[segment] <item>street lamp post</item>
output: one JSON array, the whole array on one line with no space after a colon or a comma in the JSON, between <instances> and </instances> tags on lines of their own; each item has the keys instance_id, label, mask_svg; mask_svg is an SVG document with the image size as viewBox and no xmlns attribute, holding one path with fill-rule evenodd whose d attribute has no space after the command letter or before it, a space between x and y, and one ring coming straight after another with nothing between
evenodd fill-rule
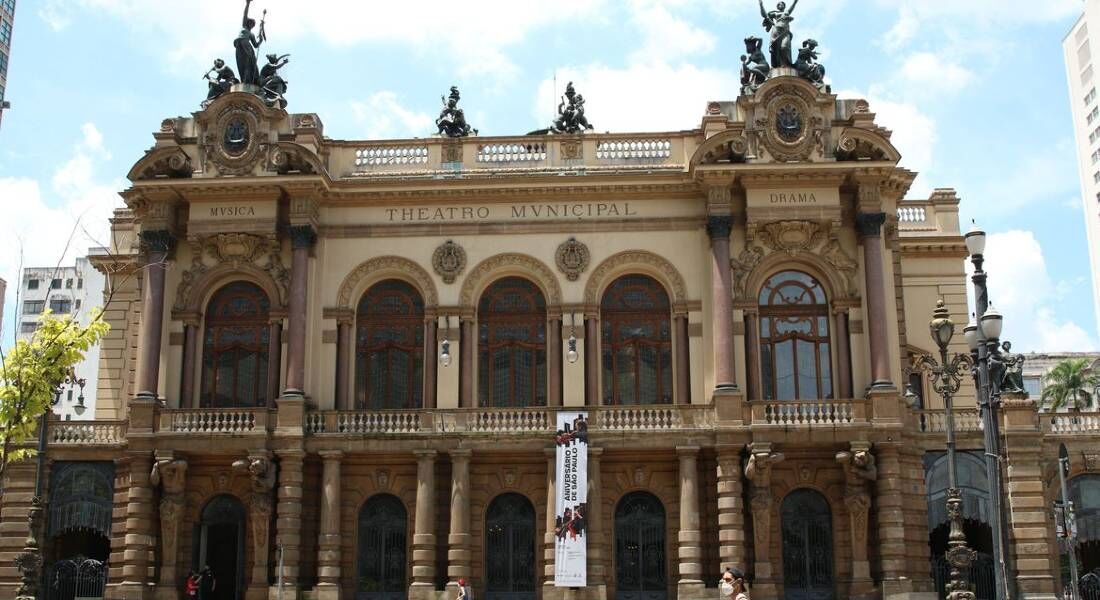
<instances>
[{"instance_id":1,"label":"street lamp post","mask_svg":"<svg viewBox=\"0 0 1100 600\"><path fill-rule=\"evenodd\" d=\"M916 366L931 373L933 390L942 396L944 403L948 473L947 512L950 527L946 557L951 569L946 591L948 600L974 600L975 596L972 586L965 575L974 561L977 553L968 546L963 528L963 501L957 478L955 427L953 416L953 397L960 389L962 374L973 368L973 358L964 354L954 354L949 361L947 349L954 332L954 324L942 299L937 304L930 326L931 335L939 349L939 362L929 355L921 355L916 362Z\"/></svg>"},{"instance_id":2,"label":"street lamp post","mask_svg":"<svg viewBox=\"0 0 1100 600\"><path fill-rule=\"evenodd\" d=\"M990 516L993 539L993 552L995 584L995 600L1008 600L1014 597L1011 588L1012 582L1008 574L1006 542L1007 538L1004 523L1003 481L1000 468L1001 456L998 412L1000 403L1000 384L1004 363L1000 359L999 340L1003 324L1002 316L990 307L987 283L987 273L983 270L986 233L975 226L965 236L965 241L974 269L972 280L974 286L976 315L974 321L966 327L966 337L975 366L972 372L977 388L977 399L982 419L985 466L990 489Z\"/></svg>"}]
</instances>

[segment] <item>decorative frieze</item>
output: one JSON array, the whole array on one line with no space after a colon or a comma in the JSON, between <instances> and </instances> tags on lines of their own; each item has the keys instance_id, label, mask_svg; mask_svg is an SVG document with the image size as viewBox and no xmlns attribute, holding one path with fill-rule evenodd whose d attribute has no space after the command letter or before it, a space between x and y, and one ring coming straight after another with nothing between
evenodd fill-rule
<instances>
[{"instance_id":1,"label":"decorative frieze","mask_svg":"<svg viewBox=\"0 0 1100 600\"><path fill-rule=\"evenodd\" d=\"M188 240L192 264L181 274L173 309L177 311L184 311L189 308L196 287L210 270L226 263L235 270L248 266L269 275L277 288L279 294L278 303L285 306L287 300L287 294L290 281L290 271L283 262L281 245L278 240L242 233L226 233Z\"/></svg>"}]
</instances>

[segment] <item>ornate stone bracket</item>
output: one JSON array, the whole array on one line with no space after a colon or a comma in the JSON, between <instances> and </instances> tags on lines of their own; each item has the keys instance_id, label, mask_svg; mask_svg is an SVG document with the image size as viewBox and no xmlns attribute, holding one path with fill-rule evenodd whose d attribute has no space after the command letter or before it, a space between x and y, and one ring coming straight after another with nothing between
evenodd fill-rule
<instances>
[{"instance_id":1,"label":"ornate stone bracket","mask_svg":"<svg viewBox=\"0 0 1100 600\"><path fill-rule=\"evenodd\" d=\"M745 477L751 482L750 502L754 531L754 544L757 567L757 576L762 578L761 565L770 565L770 544L771 516L774 500L771 483L772 468L785 459L785 454L773 452L770 444L754 443L752 447L745 468Z\"/></svg>"},{"instance_id":2,"label":"ornate stone bracket","mask_svg":"<svg viewBox=\"0 0 1100 600\"><path fill-rule=\"evenodd\" d=\"M163 489L160 504L160 515L162 555L161 584L170 586L175 585L180 525L183 521L186 504L185 487L188 464L185 460L168 458L155 460L150 475L150 482L154 487L159 486Z\"/></svg>"},{"instance_id":3,"label":"ornate stone bracket","mask_svg":"<svg viewBox=\"0 0 1100 600\"><path fill-rule=\"evenodd\" d=\"M233 463L234 470L249 476L251 487L250 509L251 508L250 520L252 528L255 561L254 559L252 585L266 585L269 532L274 502L273 493L277 479L277 468L265 451L254 453L247 458L238 460Z\"/></svg>"},{"instance_id":4,"label":"ornate stone bracket","mask_svg":"<svg viewBox=\"0 0 1100 600\"><path fill-rule=\"evenodd\" d=\"M850 530L852 547L853 575L859 579L866 579L870 577L868 561L867 535L868 531L868 516L871 499L869 487L877 478L876 458L870 453L871 444L864 442L852 442L850 450L837 453L836 460L844 469L845 479L845 489L844 502L850 518Z\"/></svg>"}]
</instances>

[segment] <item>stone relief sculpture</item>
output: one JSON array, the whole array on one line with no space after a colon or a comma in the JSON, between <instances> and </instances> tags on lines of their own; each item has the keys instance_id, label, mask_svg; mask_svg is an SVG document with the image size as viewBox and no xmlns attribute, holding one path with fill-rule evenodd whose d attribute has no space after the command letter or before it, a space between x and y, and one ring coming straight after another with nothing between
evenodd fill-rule
<instances>
[{"instance_id":1,"label":"stone relief sculpture","mask_svg":"<svg viewBox=\"0 0 1100 600\"><path fill-rule=\"evenodd\" d=\"M269 529L273 506L273 493L277 478L277 468L268 457L257 455L235 461L232 465L234 470L240 473L249 475L251 487L251 508L252 514L250 520L252 528L255 556L267 556Z\"/></svg>"},{"instance_id":2,"label":"stone relief sculpture","mask_svg":"<svg viewBox=\"0 0 1100 600\"><path fill-rule=\"evenodd\" d=\"M163 558L162 564L171 569L166 577L174 575L178 548L179 527L183 520L186 505L185 488L188 463L181 459L159 459L154 461L150 475L151 486L162 488L160 506L161 541Z\"/></svg>"},{"instance_id":3,"label":"stone relief sculpture","mask_svg":"<svg viewBox=\"0 0 1100 600\"><path fill-rule=\"evenodd\" d=\"M770 452L770 448L762 451L754 449L748 458L745 469L745 476L751 483L750 502L754 528L757 544L754 546L766 553L769 547L771 510L774 502L774 497L771 488L771 473L773 466L785 460L785 455L781 453ZM760 556L762 551L758 549L757 562L767 561L767 556Z\"/></svg>"},{"instance_id":4,"label":"stone relief sculpture","mask_svg":"<svg viewBox=\"0 0 1100 600\"><path fill-rule=\"evenodd\" d=\"M477 134L477 130L471 127L466 121L463 110L456 106L461 99L459 90L457 86L451 86L449 97L441 98L444 107L436 121L439 135L451 138L464 137Z\"/></svg>"}]
</instances>

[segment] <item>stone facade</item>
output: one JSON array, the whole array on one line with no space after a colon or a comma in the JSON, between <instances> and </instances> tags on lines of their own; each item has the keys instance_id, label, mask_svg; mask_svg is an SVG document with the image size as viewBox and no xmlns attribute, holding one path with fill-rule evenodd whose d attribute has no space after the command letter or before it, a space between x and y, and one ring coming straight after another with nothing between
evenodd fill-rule
<instances>
[{"instance_id":1,"label":"stone facade","mask_svg":"<svg viewBox=\"0 0 1100 600\"><path fill-rule=\"evenodd\" d=\"M51 425L51 462L114 461L107 598L177 598L187 571L207 563L245 598L296 598L357 598L360 593L436 599L465 577L479 594L551 598L711 597L723 566L745 568L759 600L796 596L799 571L817 578L814 590L838 597L933 597L925 459L943 447L943 414L933 399L913 408L902 397L909 356L933 350L926 322L941 297L958 323L966 318L966 295L957 196L942 188L926 200L902 200L914 179L865 101L840 100L796 78L779 76L734 102L713 102L693 132L342 142L324 137L319 116L272 110L248 94L228 93L192 118L168 119L154 135L157 144L132 168L109 252L91 258L117 285L101 356L96 423ZM1020 587L1036 597L1053 595L1050 457L1060 439L1085 452L1087 437L1054 430L1022 399L1006 412L1008 502ZM580 591L553 587L553 414L562 407L590 412L589 586ZM421 356L415 375L398 383L409 404L376 406L398 392L376 395L363 385L370 306L360 301L393 280L419 307L407 352ZM503 281L540 300L535 344L543 353L526 397L493 377L484 352L493 307L481 301ZM647 370L616 370L614 322L646 318L660 329L659 379L632 387L622 382ZM13 468L0 509L0 589L17 583L10 561L21 542L29 469ZM784 348L768 319L811 324L818 333L795 400L784 396L795 367L760 348ZM264 370L236 368L232 388L213 386L219 327L246 327ZM641 318L608 300L622 280L658 300ZM809 303L759 300L780 274L793 272ZM223 290L241 290L232 309L262 296L234 321L219 320ZM802 116L798 134L775 134L774 113L781 108ZM980 448L980 431L963 418L960 449ZM260 399L262 406L223 406L226 397ZM1074 458L1075 475L1099 465ZM974 403L968 381L957 404ZM649 582L634 581L633 559Z\"/></svg>"}]
</instances>

